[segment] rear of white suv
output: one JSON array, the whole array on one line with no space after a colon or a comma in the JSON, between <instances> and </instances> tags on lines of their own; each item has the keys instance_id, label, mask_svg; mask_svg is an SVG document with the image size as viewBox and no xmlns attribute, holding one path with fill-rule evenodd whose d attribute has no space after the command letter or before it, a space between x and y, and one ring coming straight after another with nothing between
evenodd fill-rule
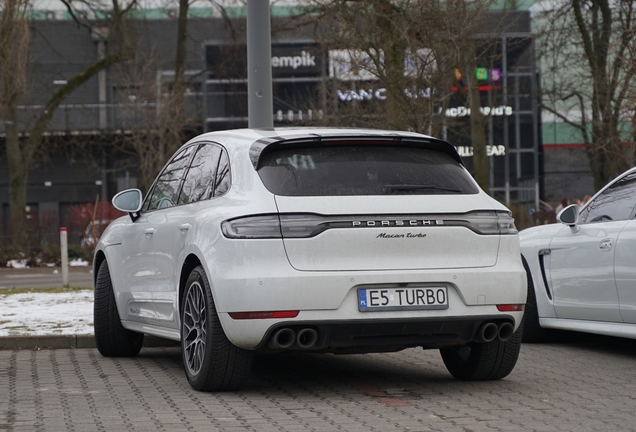
<instances>
[{"instance_id":1,"label":"rear of white suv","mask_svg":"<svg viewBox=\"0 0 636 432\"><path fill-rule=\"evenodd\" d=\"M519 328L526 296L526 277L520 258L517 232L509 211L478 188L451 144L418 134L360 130L319 129L293 130L269 132L253 140L248 130L244 139L224 143L219 133L201 136L226 145L234 174L230 190L214 204L202 204L195 210L192 241L202 275L182 281L179 290L182 346L189 382L199 390L215 390L235 387L246 378L245 368L255 350L304 350L317 352L356 353L395 351L411 347L440 349L445 365L456 378L472 380L497 379L507 376L516 364L520 345ZM224 337L234 353L233 360L218 360L219 354L205 338L211 332ZM219 367L203 367L211 362Z\"/></svg>"}]
</instances>

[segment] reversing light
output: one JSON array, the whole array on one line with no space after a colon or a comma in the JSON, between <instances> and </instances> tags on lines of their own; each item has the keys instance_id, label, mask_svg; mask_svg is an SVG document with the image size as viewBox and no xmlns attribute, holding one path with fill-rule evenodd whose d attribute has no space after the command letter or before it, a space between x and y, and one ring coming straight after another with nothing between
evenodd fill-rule
<instances>
[{"instance_id":1,"label":"reversing light","mask_svg":"<svg viewBox=\"0 0 636 432\"><path fill-rule=\"evenodd\" d=\"M261 311L257 312L232 312L228 314L233 319L237 320L254 319L265 319L288 318L294 318L299 315L299 311Z\"/></svg>"},{"instance_id":2,"label":"reversing light","mask_svg":"<svg viewBox=\"0 0 636 432\"><path fill-rule=\"evenodd\" d=\"M499 304L501 305L497 305L497 309L502 312L515 312L524 311L525 307L525 304Z\"/></svg>"}]
</instances>

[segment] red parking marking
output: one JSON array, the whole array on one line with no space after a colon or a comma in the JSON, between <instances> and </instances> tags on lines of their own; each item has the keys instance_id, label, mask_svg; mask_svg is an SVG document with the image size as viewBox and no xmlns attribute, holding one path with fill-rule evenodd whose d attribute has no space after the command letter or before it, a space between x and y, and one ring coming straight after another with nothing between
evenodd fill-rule
<instances>
[{"instance_id":1,"label":"red parking marking","mask_svg":"<svg viewBox=\"0 0 636 432\"><path fill-rule=\"evenodd\" d=\"M378 402L384 403L385 405L393 407L402 406L409 406L411 405L408 401L388 395L385 391L367 383L360 381L353 381L349 384L355 389L369 396L376 398Z\"/></svg>"}]
</instances>

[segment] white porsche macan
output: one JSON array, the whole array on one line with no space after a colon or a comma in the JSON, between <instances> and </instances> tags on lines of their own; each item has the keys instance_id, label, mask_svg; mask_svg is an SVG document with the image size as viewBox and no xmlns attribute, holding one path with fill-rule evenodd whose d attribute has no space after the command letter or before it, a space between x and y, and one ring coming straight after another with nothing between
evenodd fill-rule
<instances>
[{"instance_id":1,"label":"white porsche macan","mask_svg":"<svg viewBox=\"0 0 636 432\"><path fill-rule=\"evenodd\" d=\"M452 144L417 133L358 129L287 128L221 131L200 135L181 147L162 170L144 200L139 189L122 191L112 199L115 207L130 214L111 223L97 244L94 262L95 288L95 336L99 352L106 356L134 356L140 351L144 333L180 341L187 380L196 390L211 391L236 389L246 383L255 351L299 350L341 354L396 351L412 347L440 350L445 365L453 376L467 380L499 379L508 375L516 364L520 347L520 328L526 297L526 274L521 261L518 236L510 211L482 191L467 171Z\"/></svg>"}]
</instances>

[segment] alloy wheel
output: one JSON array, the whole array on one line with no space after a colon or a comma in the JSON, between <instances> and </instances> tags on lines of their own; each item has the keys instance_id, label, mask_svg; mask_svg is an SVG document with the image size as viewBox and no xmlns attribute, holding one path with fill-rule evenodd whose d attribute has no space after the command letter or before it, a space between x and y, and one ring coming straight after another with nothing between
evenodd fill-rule
<instances>
[{"instance_id":1,"label":"alloy wheel","mask_svg":"<svg viewBox=\"0 0 636 432\"><path fill-rule=\"evenodd\" d=\"M186 296L184 307L183 332L186 365L191 375L197 375L203 366L205 361L207 329L207 309L204 289L199 282L196 281L191 284Z\"/></svg>"}]
</instances>

